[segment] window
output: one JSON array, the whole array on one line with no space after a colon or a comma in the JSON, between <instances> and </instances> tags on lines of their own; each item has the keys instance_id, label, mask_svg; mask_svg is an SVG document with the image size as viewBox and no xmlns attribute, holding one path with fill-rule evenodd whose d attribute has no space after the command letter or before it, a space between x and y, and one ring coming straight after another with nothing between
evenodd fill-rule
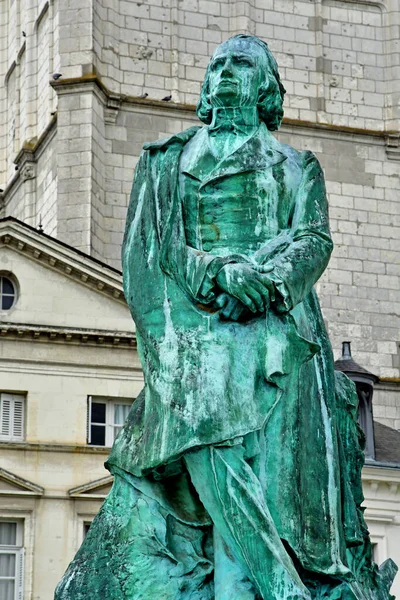
<instances>
[{"instance_id":1,"label":"window","mask_svg":"<svg viewBox=\"0 0 400 600\"><path fill-rule=\"evenodd\" d=\"M112 446L128 415L133 400L121 399L113 399L98 397L89 397L88 404L88 444L110 447Z\"/></svg>"},{"instance_id":2,"label":"window","mask_svg":"<svg viewBox=\"0 0 400 600\"><path fill-rule=\"evenodd\" d=\"M16 287L12 280L8 277L2 275L0 278L0 310L8 310L12 308L15 303L17 294L16 293Z\"/></svg>"},{"instance_id":3,"label":"window","mask_svg":"<svg viewBox=\"0 0 400 600\"><path fill-rule=\"evenodd\" d=\"M371 544L372 556L372 560L376 563L378 563L378 547L377 543L372 542Z\"/></svg>"},{"instance_id":4,"label":"window","mask_svg":"<svg viewBox=\"0 0 400 600\"><path fill-rule=\"evenodd\" d=\"M16 521L5 521L0 521L0 598L3 600L23 600L23 581L24 567L23 563L24 559L23 540L23 523Z\"/></svg>"},{"instance_id":5,"label":"window","mask_svg":"<svg viewBox=\"0 0 400 600\"><path fill-rule=\"evenodd\" d=\"M86 535L87 535L91 525L91 522L89 522L85 521L83 524L83 539L85 539Z\"/></svg>"},{"instance_id":6,"label":"window","mask_svg":"<svg viewBox=\"0 0 400 600\"><path fill-rule=\"evenodd\" d=\"M22 394L0 393L0 441L23 441L24 437L24 419L25 399Z\"/></svg>"}]
</instances>

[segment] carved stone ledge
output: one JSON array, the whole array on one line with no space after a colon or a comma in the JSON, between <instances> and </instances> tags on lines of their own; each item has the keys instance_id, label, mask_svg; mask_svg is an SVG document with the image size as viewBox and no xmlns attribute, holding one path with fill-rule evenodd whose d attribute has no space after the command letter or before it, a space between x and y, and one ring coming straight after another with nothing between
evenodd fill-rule
<instances>
[{"instance_id":1,"label":"carved stone ledge","mask_svg":"<svg viewBox=\"0 0 400 600\"><path fill-rule=\"evenodd\" d=\"M119 95L111 94L107 96L107 102L104 108L104 119L106 124L115 124L121 104L121 98Z\"/></svg>"},{"instance_id":2,"label":"carved stone ledge","mask_svg":"<svg viewBox=\"0 0 400 600\"><path fill-rule=\"evenodd\" d=\"M36 163L34 162L26 162L21 170L21 177L23 181L25 181L36 178Z\"/></svg>"},{"instance_id":3,"label":"carved stone ledge","mask_svg":"<svg viewBox=\"0 0 400 600\"><path fill-rule=\"evenodd\" d=\"M386 146L386 152L388 159L400 161L400 133L393 133L387 135L385 140Z\"/></svg>"},{"instance_id":4,"label":"carved stone ledge","mask_svg":"<svg viewBox=\"0 0 400 600\"><path fill-rule=\"evenodd\" d=\"M40 137L35 137L25 141L20 150L13 161L17 168L14 175L0 195L0 210L2 205L6 205L10 193L14 186L19 185L29 179L34 179L36 176L36 164L41 154L53 138L56 132L57 115L53 115L47 126Z\"/></svg>"}]
</instances>

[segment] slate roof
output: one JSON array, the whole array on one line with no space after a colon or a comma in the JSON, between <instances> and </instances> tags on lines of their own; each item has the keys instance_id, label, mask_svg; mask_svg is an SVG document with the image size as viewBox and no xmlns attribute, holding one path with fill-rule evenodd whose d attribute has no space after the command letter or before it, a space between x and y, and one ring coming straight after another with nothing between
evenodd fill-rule
<instances>
[{"instance_id":1,"label":"slate roof","mask_svg":"<svg viewBox=\"0 0 400 600\"><path fill-rule=\"evenodd\" d=\"M398 464L400 465L400 431L397 430L382 424L374 420L375 453L375 460L379 462L384 462Z\"/></svg>"},{"instance_id":2,"label":"slate roof","mask_svg":"<svg viewBox=\"0 0 400 600\"><path fill-rule=\"evenodd\" d=\"M380 379L369 371L361 366L357 363L351 358L347 359L339 358L341 359L336 360L334 364L335 370L340 371L347 373L357 374L362 375L367 375L368 377L377 381Z\"/></svg>"},{"instance_id":3,"label":"slate roof","mask_svg":"<svg viewBox=\"0 0 400 600\"><path fill-rule=\"evenodd\" d=\"M361 381L375 383L379 381L379 377L378 377L361 366L353 360L351 353L351 341L342 341L342 355L339 359L335 361L334 366L335 370L345 372L349 377L355 381Z\"/></svg>"}]
</instances>

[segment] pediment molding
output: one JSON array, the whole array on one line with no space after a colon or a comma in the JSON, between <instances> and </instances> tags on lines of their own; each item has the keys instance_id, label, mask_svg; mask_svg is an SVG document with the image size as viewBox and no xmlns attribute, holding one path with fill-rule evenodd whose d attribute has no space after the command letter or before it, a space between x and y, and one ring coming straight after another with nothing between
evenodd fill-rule
<instances>
[{"instance_id":1,"label":"pediment molding","mask_svg":"<svg viewBox=\"0 0 400 600\"><path fill-rule=\"evenodd\" d=\"M111 298L120 303L126 305L123 290L121 272L46 234L42 233L30 226L12 217L0 219L0 247L8 247L47 268L58 272L80 284L96 292Z\"/></svg>"},{"instance_id":2,"label":"pediment molding","mask_svg":"<svg viewBox=\"0 0 400 600\"><path fill-rule=\"evenodd\" d=\"M44 492L44 488L33 483L4 469L0 468L0 496L43 496Z\"/></svg>"},{"instance_id":3,"label":"pediment molding","mask_svg":"<svg viewBox=\"0 0 400 600\"><path fill-rule=\"evenodd\" d=\"M104 499L110 491L114 479L111 475L104 478L87 483L69 490L68 493L71 498L84 499Z\"/></svg>"}]
</instances>

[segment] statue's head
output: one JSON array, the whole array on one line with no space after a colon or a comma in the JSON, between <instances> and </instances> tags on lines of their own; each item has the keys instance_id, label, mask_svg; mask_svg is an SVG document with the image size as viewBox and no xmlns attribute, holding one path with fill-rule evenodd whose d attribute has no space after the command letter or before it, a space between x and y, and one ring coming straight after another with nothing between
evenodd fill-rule
<instances>
[{"instance_id":1,"label":"statue's head","mask_svg":"<svg viewBox=\"0 0 400 600\"><path fill-rule=\"evenodd\" d=\"M285 90L280 80L277 64L266 43L254 36L240 34L232 37L218 46L213 55L207 68L197 108L197 114L200 120L208 124L212 121L212 109L221 106L227 107L244 106L248 107L257 106L261 120L264 121L269 130L273 131L279 129L283 116L283 101Z\"/></svg>"}]
</instances>

